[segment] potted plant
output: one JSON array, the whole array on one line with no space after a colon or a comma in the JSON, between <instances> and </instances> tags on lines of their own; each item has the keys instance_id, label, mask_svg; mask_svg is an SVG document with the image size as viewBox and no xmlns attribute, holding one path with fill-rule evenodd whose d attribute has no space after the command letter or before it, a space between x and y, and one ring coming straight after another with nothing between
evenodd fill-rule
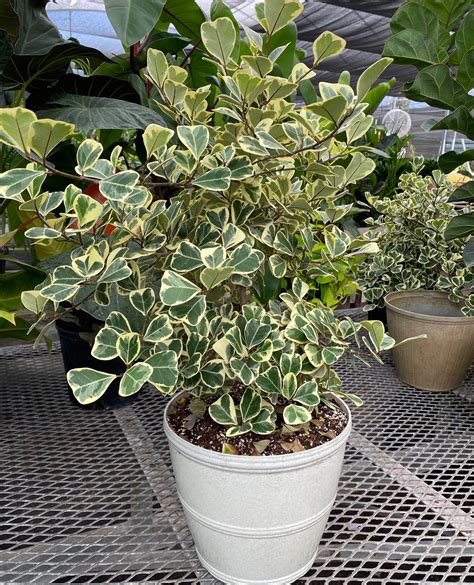
<instances>
[{"instance_id":1,"label":"potted plant","mask_svg":"<svg viewBox=\"0 0 474 585\"><path fill-rule=\"evenodd\" d=\"M268 51L269 41L302 11L300 2L267 0L257 11L265 33L247 32L246 51L235 51L239 39L232 21L225 16L201 25L201 40L218 72L218 103L208 102L209 86L194 90L186 87L187 70L169 62L163 53L149 48L147 76L156 89L157 105L171 126L152 124L143 133L147 164L123 159L119 146L105 158L102 145L91 137L80 141L72 182L63 191L43 192L42 181L57 170L48 160L48 151L74 131L70 124L41 118L21 107L0 111L0 139L14 145L30 163L25 167L0 174L0 195L34 208L42 224L25 233L34 242L65 241L73 245L50 266L46 280L22 296L24 305L49 326L56 320L87 315L96 325L91 355L104 365L71 369L66 377L79 403L93 404L116 382L120 397L134 396L147 382L171 398L164 420L180 495L203 565L225 582L289 583L305 572L312 563L334 499L350 424L350 413L342 398L361 403L357 397L345 393L333 365L346 353L359 355L350 342L363 343L374 355L394 344L380 322L339 320L324 305L304 300L309 288L298 276L302 266L310 270L319 262L312 252L322 243L337 256L343 250L350 254L352 244L329 222L316 231L310 229L319 211L337 209L337 199L350 185L371 173L375 165L352 144L373 122L365 113L364 97L390 60L377 61L359 78L356 96L350 85L319 83L320 101L301 107L289 99L323 60L344 50L344 40L325 32L314 41L312 67L296 63L289 78L280 76L274 62L286 46ZM278 278L290 279L293 286L277 299L257 302L258 294ZM97 181L103 202L84 193L78 184L87 185ZM121 373L108 371L107 363L118 359L122 365Z\"/></svg>"},{"instance_id":2,"label":"potted plant","mask_svg":"<svg viewBox=\"0 0 474 585\"><path fill-rule=\"evenodd\" d=\"M402 346L393 350L396 370L401 380L416 388L432 390L450 390L460 385L474 358L474 276L463 262L464 237L446 241L445 232L453 217L458 215L455 207L449 200L452 189L439 171L433 171L433 176L422 177L416 172L401 175L398 193L390 199L373 199L373 205L380 214L378 219L367 221L374 227L367 237L377 239L380 251L363 262L360 267L360 284L369 309L386 307L389 333L397 340L426 333L427 339L418 341L409 350Z\"/></svg>"}]
</instances>

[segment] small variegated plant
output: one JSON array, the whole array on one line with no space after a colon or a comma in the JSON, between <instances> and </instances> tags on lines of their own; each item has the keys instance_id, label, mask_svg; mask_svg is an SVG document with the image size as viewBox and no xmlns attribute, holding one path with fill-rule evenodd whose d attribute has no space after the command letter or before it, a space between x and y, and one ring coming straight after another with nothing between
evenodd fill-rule
<instances>
[{"instance_id":1,"label":"small variegated plant","mask_svg":"<svg viewBox=\"0 0 474 585\"><path fill-rule=\"evenodd\" d=\"M390 292L420 288L447 292L451 300L461 305L464 315L474 315L474 273L463 263L463 251L467 237L446 241L445 233L450 221L459 215L450 199L452 188L439 171L433 171L433 176L421 177L416 171L421 163L415 161L415 171L401 175L398 192L390 199L374 199L370 202L380 214L379 218L366 221L373 227L366 234L369 241L377 241L380 251L361 263L359 284L368 303L367 309L384 306L384 296Z\"/></svg>"},{"instance_id":2,"label":"small variegated plant","mask_svg":"<svg viewBox=\"0 0 474 585\"><path fill-rule=\"evenodd\" d=\"M266 0L258 10L265 34L247 30L247 41L239 38L229 17L202 24L202 43L219 72L217 104L209 99L210 85L193 91L186 85L188 72L157 50L149 49L147 73L151 97L169 126L152 124L143 132L146 164L123 157L119 146L105 158L102 145L91 137L83 140L77 148L76 175L56 170L48 158L49 153L75 130L71 124L40 118L22 107L0 110L0 140L20 151L30 164L0 174L0 197L13 199L36 213L40 223L25 234L37 244L61 240L69 249L49 264L49 276L35 289L23 294L23 304L48 325L71 314L89 314L101 323L91 351L97 360L122 360L119 395L130 396L149 383L166 396L185 389L199 400L192 408L209 408L209 415L233 435L250 431L264 435L274 431L277 410L292 430L308 422L319 402L341 392L341 383L333 368L362 328L366 330L365 343L374 354L393 345L380 322L353 323L350 319L338 320L326 307L304 301L309 287L297 275L318 273L322 261L330 263L361 245L352 242L329 219L341 217L338 202L350 185L372 173L374 164L356 143L372 124L363 99L391 59L376 61L359 79L356 92L347 84L319 82L319 102L297 107L293 98L322 61L343 51L346 42L331 32L323 33L313 42L313 66L296 64L289 78L281 76L275 62L286 46L269 51L269 40L302 11L302 4L294 0L290 11L274 9L282 1ZM68 373L68 380L78 401L85 404L98 400L118 375L81 367ZM45 192L42 187L46 176L57 173L72 181L63 191ZM276 301L273 292L282 278L293 286ZM97 184L100 197L92 197L83 191L91 182ZM323 247L329 252L323 256L315 252Z\"/></svg>"}]
</instances>

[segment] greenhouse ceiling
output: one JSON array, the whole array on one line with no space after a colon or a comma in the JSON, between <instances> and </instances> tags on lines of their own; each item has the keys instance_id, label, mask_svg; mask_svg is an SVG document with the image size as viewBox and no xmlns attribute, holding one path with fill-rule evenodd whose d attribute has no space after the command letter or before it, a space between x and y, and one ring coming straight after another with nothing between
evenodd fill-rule
<instances>
[{"instance_id":1,"label":"greenhouse ceiling","mask_svg":"<svg viewBox=\"0 0 474 585\"><path fill-rule=\"evenodd\" d=\"M340 55L324 62L324 69L319 71L318 81L336 81L341 71L348 70L356 79L364 69L378 58L389 35L389 20L403 0L376 1L372 0L306 0L304 12L297 21L301 48L308 50L315 37L321 32L329 30L345 38L347 42L347 50ZM105 8L102 0L57 0L48 4L47 8L51 18L59 28L65 38L74 37L84 44L95 47L110 55L120 53L122 48L105 13ZM258 28L254 13L254 0L227 0L227 4L231 7L238 21L248 26ZM394 76L398 79L391 92L397 95L404 81L413 79L413 72L410 67L393 66L385 71L382 80L387 80ZM205 12L209 11L211 0L197 0Z\"/></svg>"}]
</instances>

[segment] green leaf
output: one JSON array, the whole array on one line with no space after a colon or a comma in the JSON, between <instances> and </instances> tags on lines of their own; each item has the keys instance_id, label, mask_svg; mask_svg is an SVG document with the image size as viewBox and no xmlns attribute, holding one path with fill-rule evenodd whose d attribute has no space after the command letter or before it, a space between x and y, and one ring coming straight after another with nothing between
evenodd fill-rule
<instances>
[{"instance_id":1,"label":"green leaf","mask_svg":"<svg viewBox=\"0 0 474 585\"><path fill-rule=\"evenodd\" d=\"M474 49L471 49L465 54L460 63L457 72L456 81L468 92L473 88L474 84Z\"/></svg>"},{"instance_id":2,"label":"green leaf","mask_svg":"<svg viewBox=\"0 0 474 585\"><path fill-rule=\"evenodd\" d=\"M277 255L272 255L269 259L269 263L272 274L277 278L283 278L287 271L287 264L284 259Z\"/></svg>"},{"instance_id":3,"label":"green leaf","mask_svg":"<svg viewBox=\"0 0 474 585\"><path fill-rule=\"evenodd\" d=\"M31 149L42 159L46 158L51 151L68 136L74 131L74 125L59 121L43 119L41 120L34 121L31 126L31 137L30 139Z\"/></svg>"},{"instance_id":4,"label":"green leaf","mask_svg":"<svg viewBox=\"0 0 474 585\"><path fill-rule=\"evenodd\" d=\"M198 295L187 302L170 308L170 314L173 318L184 321L186 323L192 326L196 326L201 321L205 314L206 308L206 298L202 295Z\"/></svg>"},{"instance_id":5,"label":"green leaf","mask_svg":"<svg viewBox=\"0 0 474 585\"><path fill-rule=\"evenodd\" d=\"M75 397L81 404L89 404L94 402L102 396L110 385L117 377L115 374L105 373L89 368L77 368L67 372L67 381L72 390Z\"/></svg>"},{"instance_id":6,"label":"green leaf","mask_svg":"<svg viewBox=\"0 0 474 585\"><path fill-rule=\"evenodd\" d=\"M455 37L455 43L458 55L460 60L470 49L474 48L474 11L468 11L460 25Z\"/></svg>"},{"instance_id":7,"label":"green leaf","mask_svg":"<svg viewBox=\"0 0 474 585\"><path fill-rule=\"evenodd\" d=\"M210 54L218 59L221 64L226 67L233 51L236 40L236 33L232 21L227 17L222 17L210 22L206 22L201 25L201 35L202 41L205 47Z\"/></svg>"},{"instance_id":8,"label":"green leaf","mask_svg":"<svg viewBox=\"0 0 474 585\"><path fill-rule=\"evenodd\" d=\"M120 334L115 330L106 326L100 329L95 338L91 353L94 358L102 360L110 360L115 358L118 356L117 347L117 342Z\"/></svg>"},{"instance_id":9,"label":"green leaf","mask_svg":"<svg viewBox=\"0 0 474 585\"><path fill-rule=\"evenodd\" d=\"M174 387L178 379L178 357L175 351L169 350L161 351L153 355L146 360L146 363L152 366L153 372L149 378L149 381L154 385L158 387L162 386L168 388Z\"/></svg>"},{"instance_id":10,"label":"green leaf","mask_svg":"<svg viewBox=\"0 0 474 585\"><path fill-rule=\"evenodd\" d=\"M127 365L134 361L138 356L141 350L141 346L140 337L138 333L133 332L131 333L123 333L119 335L116 346L118 355Z\"/></svg>"},{"instance_id":11,"label":"green leaf","mask_svg":"<svg viewBox=\"0 0 474 585\"><path fill-rule=\"evenodd\" d=\"M217 268L221 267L225 260L226 256L226 252L224 247L220 246L213 246L215 247L203 248L201 251L201 255L203 263L207 268Z\"/></svg>"},{"instance_id":12,"label":"green leaf","mask_svg":"<svg viewBox=\"0 0 474 585\"><path fill-rule=\"evenodd\" d=\"M58 283L53 283L41 289L40 292L42 296L56 302L62 302L67 300L74 296L79 290L79 285L74 285Z\"/></svg>"},{"instance_id":13,"label":"green leaf","mask_svg":"<svg viewBox=\"0 0 474 585\"><path fill-rule=\"evenodd\" d=\"M131 332L131 328L129 323L126 317L121 313L117 311L112 311L108 316L105 322L105 325L113 329L118 333L124 333Z\"/></svg>"},{"instance_id":14,"label":"green leaf","mask_svg":"<svg viewBox=\"0 0 474 585\"><path fill-rule=\"evenodd\" d=\"M262 399L260 395L256 392L250 388L247 388L242 396L240 403L240 409L242 420L244 423L252 419L257 416L260 412L262 407Z\"/></svg>"},{"instance_id":15,"label":"green leaf","mask_svg":"<svg viewBox=\"0 0 474 585\"><path fill-rule=\"evenodd\" d=\"M206 19L205 15L195 0L167 0L162 14L161 21L166 22L170 22L182 36L189 38L193 44L199 43L201 36L200 31L201 25Z\"/></svg>"},{"instance_id":16,"label":"green leaf","mask_svg":"<svg viewBox=\"0 0 474 585\"><path fill-rule=\"evenodd\" d=\"M211 418L219 424L226 425L237 425L238 423L237 415L235 405L232 397L227 393L211 404L208 411Z\"/></svg>"},{"instance_id":17,"label":"green leaf","mask_svg":"<svg viewBox=\"0 0 474 585\"><path fill-rule=\"evenodd\" d=\"M252 431L258 434L264 435L272 433L275 431L276 414L268 408L266 407L261 410L259 415L251 421Z\"/></svg>"},{"instance_id":18,"label":"green leaf","mask_svg":"<svg viewBox=\"0 0 474 585\"><path fill-rule=\"evenodd\" d=\"M148 381L153 372L153 367L149 364L142 361L131 366L124 374L120 382L119 391L119 395L124 397L132 395L139 391L144 384Z\"/></svg>"},{"instance_id":19,"label":"green leaf","mask_svg":"<svg viewBox=\"0 0 474 585\"><path fill-rule=\"evenodd\" d=\"M208 171L205 173L193 179L193 184L204 189L211 191L220 191L227 190L230 186L230 182L231 172L229 168L225 167L220 167Z\"/></svg>"},{"instance_id":20,"label":"green leaf","mask_svg":"<svg viewBox=\"0 0 474 585\"><path fill-rule=\"evenodd\" d=\"M303 12L303 6L299 0L264 0L264 7L265 29L270 36L281 29L294 20Z\"/></svg>"},{"instance_id":21,"label":"green leaf","mask_svg":"<svg viewBox=\"0 0 474 585\"><path fill-rule=\"evenodd\" d=\"M155 303L155 294L152 288L147 287L143 289L138 289L131 292L129 296L132 306L138 311L146 317L152 310Z\"/></svg>"},{"instance_id":22,"label":"green leaf","mask_svg":"<svg viewBox=\"0 0 474 585\"><path fill-rule=\"evenodd\" d=\"M449 151L443 154L438 160L439 167L444 173L448 173L455 169L466 162L474 160L474 149L468 149L468 150L458 153L454 151Z\"/></svg>"},{"instance_id":23,"label":"green leaf","mask_svg":"<svg viewBox=\"0 0 474 585\"><path fill-rule=\"evenodd\" d=\"M265 341L268 337L271 331L271 326L263 323L258 319L251 319L245 324L244 335L245 344L248 349L251 349L258 346Z\"/></svg>"},{"instance_id":24,"label":"green leaf","mask_svg":"<svg viewBox=\"0 0 474 585\"><path fill-rule=\"evenodd\" d=\"M91 139L84 139L78 147L76 154L78 166L76 167L76 171L80 174L86 174L88 170L93 168L99 159L103 151L103 147L101 143Z\"/></svg>"},{"instance_id":25,"label":"green leaf","mask_svg":"<svg viewBox=\"0 0 474 585\"><path fill-rule=\"evenodd\" d=\"M305 297L309 290L309 285L300 279L301 278L296 277L293 281L292 288L293 291L296 296L299 300L301 300Z\"/></svg>"},{"instance_id":26,"label":"green leaf","mask_svg":"<svg viewBox=\"0 0 474 585\"><path fill-rule=\"evenodd\" d=\"M471 8L472 4L471 0L424 0L424 5L434 13L439 19L441 23L446 29L451 30L462 16Z\"/></svg>"},{"instance_id":27,"label":"green leaf","mask_svg":"<svg viewBox=\"0 0 474 585\"><path fill-rule=\"evenodd\" d=\"M352 158L348 166L345 170L345 176L344 180L345 184L354 184L372 173L375 168L375 162L371 159L365 157L360 152L356 152Z\"/></svg>"},{"instance_id":28,"label":"green leaf","mask_svg":"<svg viewBox=\"0 0 474 585\"><path fill-rule=\"evenodd\" d=\"M174 134L173 130L161 126L156 124L150 124L145 130L143 134L143 140L147 154L147 158L149 158L159 149L167 144Z\"/></svg>"},{"instance_id":29,"label":"green leaf","mask_svg":"<svg viewBox=\"0 0 474 585\"><path fill-rule=\"evenodd\" d=\"M320 403L320 397L318 391L318 384L314 381L309 381L302 384L298 389L294 395L293 400L302 404L309 407L314 407Z\"/></svg>"},{"instance_id":30,"label":"green leaf","mask_svg":"<svg viewBox=\"0 0 474 585\"><path fill-rule=\"evenodd\" d=\"M177 134L179 139L191 152L196 160L198 160L206 149L209 142L209 132L206 126L198 125L196 126L177 126Z\"/></svg>"},{"instance_id":31,"label":"green leaf","mask_svg":"<svg viewBox=\"0 0 474 585\"><path fill-rule=\"evenodd\" d=\"M324 347L322 350L322 358L324 362L328 365L332 365L338 361L342 356L345 352L344 348L333 346L335 347Z\"/></svg>"},{"instance_id":32,"label":"green leaf","mask_svg":"<svg viewBox=\"0 0 474 585\"><path fill-rule=\"evenodd\" d=\"M123 258L116 258L109 262L108 262L106 267L103 273L99 276L98 283L102 284L109 283L118 282L127 278L133 273Z\"/></svg>"},{"instance_id":33,"label":"green leaf","mask_svg":"<svg viewBox=\"0 0 474 585\"><path fill-rule=\"evenodd\" d=\"M81 230L86 230L92 227L97 221L101 215L103 209L102 205L91 197L80 193L74 198L73 205L73 209L77 217L78 225Z\"/></svg>"},{"instance_id":34,"label":"green leaf","mask_svg":"<svg viewBox=\"0 0 474 585\"><path fill-rule=\"evenodd\" d=\"M469 202L474 202L474 179L463 184L456 189L450 196L449 201L454 202L459 201L466 202L471 203Z\"/></svg>"},{"instance_id":35,"label":"green leaf","mask_svg":"<svg viewBox=\"0 0 474 585\"><path fill-rule=\"evenodd\" d=\"M200 280L206 290L210 290L220 284L226 280L231 276L234 271L232 267L226 266L228 267L212 268L206 268L201 272L200 276Z\"/></svg>"},{"instance_id":36,"label":"green leaf","mask_svg":"<svg viewBox=\"0 0 474 585\"><path fill-rule=\"evenodd\" d=\"M297 405L291 404L286 406L283 412L283 418L285 423L289 425L294 426L306 423L310 421L312 417L311 412L307 408Z\"/></svg>"},{"instance_id":37,"label":"green leaf","mask_svg":"<svg viewBox=\"0 0 474 585\"><path fill-rule=\"evenodd\" d=\"M1 16L3 29L5 24L5 17L10 18L15 14L17 22L14 24L15 29L14 33L9 26L5 26L6 30L9 30L10 35L16 37L11 39L15 43L14 47L15 53L23 55L37 55L45 53L53 46L59 43L63 43L63 40L55 25L50 20L44 6L45 2L24 2L16 0L11 2L2 3L2 11ZM11 11L7 9L12 5Z\"/></svg>"},{"instance_id":38,"label":"green leaf","mask_svg":"<svg viewBox=\"0 0 474 585\"><path fill-rule=\"evenodd\" d=\"M201 257L201 251L197 246L187 241L182 241L173 255L171 262L171 268L179 272L189 272L194 270L203 266L203 263Z\"/></svg>"},{"instance_id":39,"label":"green leaf","mask_svg":"<svg viewBox=\"0 0 474 585\"><path fill-rule=\"evenodd\" d=\"M474 140L474 120L468 109L464 106L459 106L450 114L439 121L431 127L431 130L452 130L466 135L469 139Z\"/></svg>"},{"instance_id":40,"label":"green leaf","mask_svg":"<svg viewBox=\"0 0 474 585\"><path fill-rule=\"evenodd\" d=\"M43 227L38 227L36 228L32 228L28 229L25 233L25 237L31 239L52 239L57 238L61 236L61 232L57 230L51 228Z\"/></svg>"},{"instance_id":41,"label":"green leaf","mask_svg":"<svg viewBox=\"0 0 474 585\"><path fill-rule=\"evenodd\" d=\"M70 94L63 94L54 99L54 105L62 106L53 109L38 111L38 117L64 121L75 125L78 131L86 132L101 129L112 129L129 130L144 129L151 124L165 125L162 117L154 111L141 105L113 98Z\"/></svg>"},{"instance_id":42,"label":"green leaf","mask_svg":"<svg viewBox=\"0 0 474 585\"><path fill-rule=\"evenodd\" d=\"M347 100L341 95L336 95L336 96L309 105L308 108L316 114L331 121L336 125L338 124L346 111L347 107Z\"/></svg>"},{"instance_id":43,"label":"green leaf","mask_svg":"<svg viewBox=\"0 0 474 585\"><path fill-rule=\"evenodd\" d=\"M160 298L164 305L171 306L180 305L189 301L200 293L200 288L182 276L169 270L165 270L161 281Z\"/></svg>"},{"instance_id":44,"label":"green leaf","mask_svg":"<svg viewBox=\"0 0 474 585\"><path fill-rule=\"evenodd\" d=\"M472 269L474 266L474 237L471 237L466 244L464 250L463 255L463 259L465 264L467 268Z\"/></svg>"},{"instance_id":45,"label":"green leaf","mask_svg":"<svg viewBox=\"0 0 474 585\"><path fill-rule=\"evenodd\" d=\"M14 169L8 170L0 174L0 198L15 200L23 203L23 199L21 195L36 178L44 176L45 172L24 168Z\"/></svg>"},{"instance_id":46,"label":"green leaf","mask_svg":"<svg viewBox=\"0 0 474 585\"><path fill-rule=\"evenodd\" d=\"M290 373L285 374L283 378L283 382L281 390L281 394L288 400L291 400L297 389L297 380L296 375L292 372L288 372Z\"/></svg>"},{"instance_id":47,"label":"green leaf","mask_svg":"<svg viewBox=\"0 0 474 585\"><path fill-rule=\"evenodd\" d=\"M459 238L463 238L470 235L474 234L474 212L460 214L453 218L447 227L445 233L445 238L448 240Z\"/></svg>"},{"instance_id":48,"label":"green leaf","mask_svg":"<svg viewBox=\"0 0 474 585\"><path fill-rule=\"evenodd\" d=\"M161 15L166 0L104 0L105 8L109 19L119 39L128 47L141 40L154 28Z\"/></svg>"},{"instance_id":49,"label":"green leaf","mask_svg":"<svg viewBox=\"0 0 474 585\"><path fill-rule=\"evenodd\" d=\"M259 389L268 394L279 394L281 387L282 383L281 376L279 370L276 366L272 366L267 370L261 374L257 377L255 382Z\"/></svg>"},{"instance_id":50,"label":"green leaf","mask_svg":"<svg viewBox=\"0 0 474 585\"><path fill-rule=\"evenodd\" d=\"M389 58L381 58L369 66L360 76L357 83L357 95L359 102L361 102L375 82L390 64L393 60Z\"/></svg>"},{"instance_id":51,"label":"green leaf","mask_svg":"<svg viewBox=\"0 0 474 585\"><path fill-rule=\"evenodd\" d=\"M231 427L227 429L226 434L227 437L233 437L241 435L246 433L252 430L252 426L250 422L246 422L240 425Z\"/></svg>"},{"instance_id":52,"label":"green leaf","mask_svg":"<svg viewBox=\"0 0 474 585\"><path fill-rule=\"evenodd\" d=\"M233 357L229 363L232 372L236 374L244 385L250 385L254 381L255 377L255 368L250 368L248 362L242 359Z\"/></svg>"},{"instance_id":53,"label":"green leaf","mask_svg":"<svg viewBox=\"0 0 474 585\"><path fill-rule=\"evenodd\" d=\"M144 337L145 341L153 343L156 343L164 341L170 338L173 334L173 329L168 315L159 315L152 320L149 324L146 330Z\"/></svg>"},{"instance_id":54,"label":"green leaf","mask_svg":"<svg viewBox=\"0 0 474 585\"><path fill-rule=\"evenodd\" d=\"M14 53L4 67L2 77L2 85L4 90L41 91L50 91L57 83L59 78L65 74L72 60L88 60L93 68L110 59L94 48L83 46L76 42L62 42L51 47L47 53L35 55L29 54L18 54ZM37 116L41 117L51 117L49 116Z\"/></svg>"},{"instance_id":55,"label":"green leaf","mask_svg":"<svg viewBox=\"0 0 474 585\"><path fill-rule=\"evenodd\" d=\"M30 131L32 123L36 120L36 115L29 110L19 107L14 108L4 108L0 110L0 140L6 144L23 152L28 153L30 150Z\"/></svg>"},{"instance_id":56,"label":"green leaf","mask_svg":"<svg viewBox=\"0 0 474 585\"><path fill-rule=\"evenodd\" d=\"M337 55L343 51L346 45L346 41L337 35L329 31L327 31L320 34L313 43L313 51L314 59L313 63L315 67L328 58Z\"/></svg>"},{"instance_id":57,"label":"green leaf","mask_svg":"<svg viewBox=\"0 0 474 585\"><path fill-rule=\"evenodd\" d=\"M469 109L473 107L474 103L474 97L469 95L460 84L451 77L449 67L444 65L432 65L421 70L417 75L414 82L405 86L404 91L406 96L417 101L423 101L435 107L454 110L456 108L463 105Z\"/></svg>"},{"instance_id":58,"label":"green leaf","mask_svg":"<svg viewBox=\"0 0 474 585\"><path fill-rule=\"evenodd\" d=\"M382 54L385 57L392 57L397 64L408 64L422 67L448 62L448 54L446 49L438 45L436 37L427 36L423 33L412 29L403 30L388 38Z\"/></svg>"},{"instance_id":59,"label":"green leaf","mask_svg":"<svg viewBox=\"0 0 474 585\"><path fill-rule=\"evenodd\" d=\"M261 251L253 249L247 243L243 243L232 251L229 261L235 273L242 274L251 274L257 271L264 259L264 255Z\"/></svg>"},{"instance_id":60,"label":"green leaf","mask_svg":"<svg viewBox=\"0 0 474 585\"><path fill-rule=\"evenodd\" d=\"M215 360L211 360L205 363L200 369L200 373L202 381L207 387L214 389L222 388L225 381L225 371L223 362L217 359Z\"/></svg>"}]
</instances>

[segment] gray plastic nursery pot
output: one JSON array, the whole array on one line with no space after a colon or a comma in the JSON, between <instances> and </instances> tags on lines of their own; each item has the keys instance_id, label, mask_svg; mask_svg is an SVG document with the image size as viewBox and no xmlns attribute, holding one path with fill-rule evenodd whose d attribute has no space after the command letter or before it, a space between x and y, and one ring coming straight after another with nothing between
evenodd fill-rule
<instances>
[{"instance_id":1,"label":"gray plastic nursery pot","mask_svg":"<svg viewBox=\"0 0 474 585\"><path fill-rule=\"evenodd\" d=\"M341 434L321 446L302 452L271 456L228 455L195 446L177 435L168 424L168 416L183 393L168 403L164 416L164 427L169 443L178 493L202 565L214 576L225 583L244 585L259 584L284 585L291 583L310 569L316 557L318 546L335 499L346 444L351 428L350 411L341 400L341 406L348 418L348 424Z\"/></svg>"},{"instance_id":2,"label":"gray plastic nursery pot","mask_svg":"<svg viewBox=\"0 0 474 585\"><path fill-rule=\"evenodd\" d=\"M461 385L466 374L474 359L474 317L467 317L463 315L458 305L452 302L445 293L420 289L390 293L385 298L389 334L397 341L423 334L427 335L426 339L414 340L392 350L396 371L400 380L411 386L419 389L437 391L449 391Z\"/></svg>"}]
</instances>

